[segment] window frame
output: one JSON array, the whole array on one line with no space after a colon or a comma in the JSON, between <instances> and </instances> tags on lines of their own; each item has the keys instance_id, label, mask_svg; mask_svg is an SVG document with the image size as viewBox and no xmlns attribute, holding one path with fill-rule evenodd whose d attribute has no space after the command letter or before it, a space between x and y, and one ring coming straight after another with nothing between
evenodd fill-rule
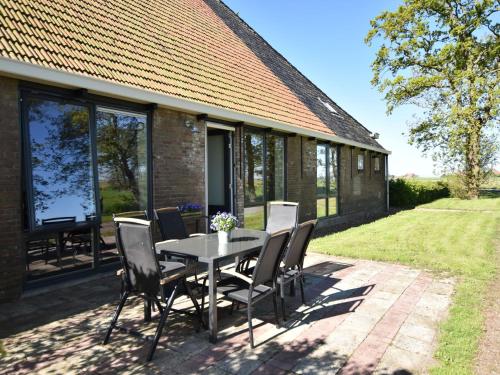
<instances>
[{"instance_id":1,"label":"window frame","mask_svg":"<svg viewBox=\"0 0 500 375\"><path fill-rule=\"evenodd\" d=\"M319 217L316 211L316 215L317 219L323 219L332 217L339 216L340 209L339 202L339 188L340 166L339 160L340 154L340 147L338 144L326 142L317 142L316 149L316 155L318 155L317 151L318 147L326 147L326 161L325 165L326 173L326 193L324 198L325 200L325 205L326 215ZM329 200L334 197L330 197L331 177L330 171L331 159L331 153L334 148L335 150L336 165L335 167L337 174L336 179L335 177L336 193L335 197L336 203L336 212L333 214L330 213ZM316 190L317 188L317 181L318 177L316 171ZM316 209L317 205L318 198L316 192ZM317 162L316 165L317 168Z\"/></svg>"},{"instance_id":2,"label":"window frame","mask_svg":"<svg viewBox=\"0 0 500 375\"><path fill-rule=\"evenodd\" d=\"M283 191L284 197L284 201L286 201L288 196L288 167L288 157L287 153L288 147L287 134L278 131L250 126L243 126L241 134L241 141L243 144L243 152L241 156L243 160L243 218L244 216L244 211L246 207L257 207L262 206L259 204L246 206L246 177L245 175L247 167L246 149L245 142L245 137L247 133L252 133L262 135L263 139L263 185L263 202L262 204L264 208L264 228L261 229L264 230L267 224L268 203L267 180L267 166L268 162L267 155L268 155L267 151L268 135L283 137L284 167L284 187Z\"/></svg>"}]
</instances>

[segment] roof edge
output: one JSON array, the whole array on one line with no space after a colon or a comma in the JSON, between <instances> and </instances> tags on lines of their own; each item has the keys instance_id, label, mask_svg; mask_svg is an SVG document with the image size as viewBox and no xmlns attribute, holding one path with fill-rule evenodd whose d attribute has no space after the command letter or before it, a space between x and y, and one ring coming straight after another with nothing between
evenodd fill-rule
<instances>
[{"instance_id":1,"label":"roof edge","mask_svg":"<svg viewBox=\"0 0 500 375\"><path fill-rule=\"evenodd\" d=\"M283 59L286 63L306 80L320 92L325 97L337 106L355 122L369 133L374 133L370 130L329 96L329 95L314 82L310 79L296 67L293 63L274 47L264 38L247 22L236 12L232 9L222 0L216 0L227 9L236 17L248 28L263 42Z\"/></svg>"},{"instance_id":2,"label":"roof edge","mask_svg":"<svg viewBox=\"0 0 500 375\"><path fill-rule=\"evenodd\" d=\"M38 82L58 84L62 86L86 89L97 93L125 99L147 103L153 103L170 108L199 114L203 113L218 118L235 121L240 121L251 125L268 128L273 128L281 131L300 134L306 136L362 148L386 154L391 154L389 150L368 145L341 137L305 128L292 124L284 123L211 105L196 101L185 99L132 86L116 83L82 74L64 71L0 56L0 72L22 79L30 79Z\"/></svg>"}]
</instances>

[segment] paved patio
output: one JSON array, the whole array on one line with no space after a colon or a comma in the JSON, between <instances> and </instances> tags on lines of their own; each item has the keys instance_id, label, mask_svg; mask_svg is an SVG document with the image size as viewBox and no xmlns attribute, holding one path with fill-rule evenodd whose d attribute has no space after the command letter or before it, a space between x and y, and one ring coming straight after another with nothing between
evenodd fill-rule
<instances>
[{"instance_id":1,"label":"paved patio","mask_svg":"<svg viewBox=\"0 0 500 375\"><path fill-rule=\"evenodd\" d=\"M103 335L117 302L119 283L116 277L107 277L25 298L15 304L0 305L0 334L8 354L0 362L0 374L14 373L19 374L35 373L68 374L98 373L211 374L282 374L287 373L324 374L400 374L424 372L431 365L436 339L436 325L445 317L453 289L453 280L433 278L430 274L403 266L310 254L306 258L307 273L306 286L307 305L300 306L300 297L287 297L289 319L284 327L278 329L274 326L271 300L258 309L254 321L257 349L249 349L245 309L241 309L229 315L229 304L221 300L219 317L221 326L220 339L215 345L209 343L207 331L195 333L193 325L186 317L173 315L159 344L153 362L144 364L145 346L141 340L115 331L108 346L101 345ZM156 327L155 321L148 325L142 324L142 305L138 300L123 309L122 320L149 333ZM179 300L179 305L185 304L186 300Z\"/></svg>"}]
</instances>

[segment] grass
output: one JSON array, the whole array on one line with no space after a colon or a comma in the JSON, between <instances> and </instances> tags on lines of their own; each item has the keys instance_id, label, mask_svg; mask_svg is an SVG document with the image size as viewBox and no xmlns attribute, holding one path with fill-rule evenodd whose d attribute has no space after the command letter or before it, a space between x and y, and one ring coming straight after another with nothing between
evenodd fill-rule
<instances>
[{"instance_id":1,"label":"grass","mask_svg":"<svg viewBox=\"0 0 500 375\"><path fill-rule=\"evenodd\" d=\"M480 211L484 210L489 211L500 211L500 199L498 194L488 193L483 193L479 199L475 200L463 200L456 198L447 198L439 199L433 202L419 206L423 208L442 209L463 210L467 210Z\"/></svg>"},{"instance_id":2,"label":"grass","mask_svg":"<svg viewBox=\"0 0 500 375\"><path fill-rule=\"evenodd\" d=\"M452 199L442 199L424 206L432 208L459 208L466 211L434 211L414 210L404 211L372 223L314 240L309 248L313 251L349 257L401 263L454 276L459 279L448 319L441 325L439 345L435 355L440 364L430 371L435 374L469 374L473 372L473 364L482 330L484 316L482 314L485 292L496 271L494 251L500 227L500 212L480 211L485 207L499 207L500 197L469 201L459 201Z\"/></svg>"}]
</instances>

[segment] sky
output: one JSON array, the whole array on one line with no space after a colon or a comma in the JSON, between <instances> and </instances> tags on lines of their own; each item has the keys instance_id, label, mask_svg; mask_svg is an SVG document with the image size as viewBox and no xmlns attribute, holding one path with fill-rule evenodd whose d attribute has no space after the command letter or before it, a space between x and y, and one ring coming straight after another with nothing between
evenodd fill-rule
<instances>
[{"instance_id":1,"label":"sky","mask_svg":"<svg viewBox=\"0 0 500 375\"><path fill-rule=\"evenodd\" d=\"M370 84L372 73L370 66L375 56L376 48L366 46L364 39L370 27L370 21L384 10L391 10L396 8L400 1L392 0L379 1L359 0L223 0L226 4L238 14L279 52L337 103L371 131L380 133L379 142L392 153L389 159L389 174L397 176L412 173L425 177L433 175L433 163L430 157L425 158L418 149L408 144L407 137L402 134L408 131L408 122L412 120L415 109L410 107L397 109L390 116L386 116L386 105L380 92Z\"/></svg>"}]
</instances>

